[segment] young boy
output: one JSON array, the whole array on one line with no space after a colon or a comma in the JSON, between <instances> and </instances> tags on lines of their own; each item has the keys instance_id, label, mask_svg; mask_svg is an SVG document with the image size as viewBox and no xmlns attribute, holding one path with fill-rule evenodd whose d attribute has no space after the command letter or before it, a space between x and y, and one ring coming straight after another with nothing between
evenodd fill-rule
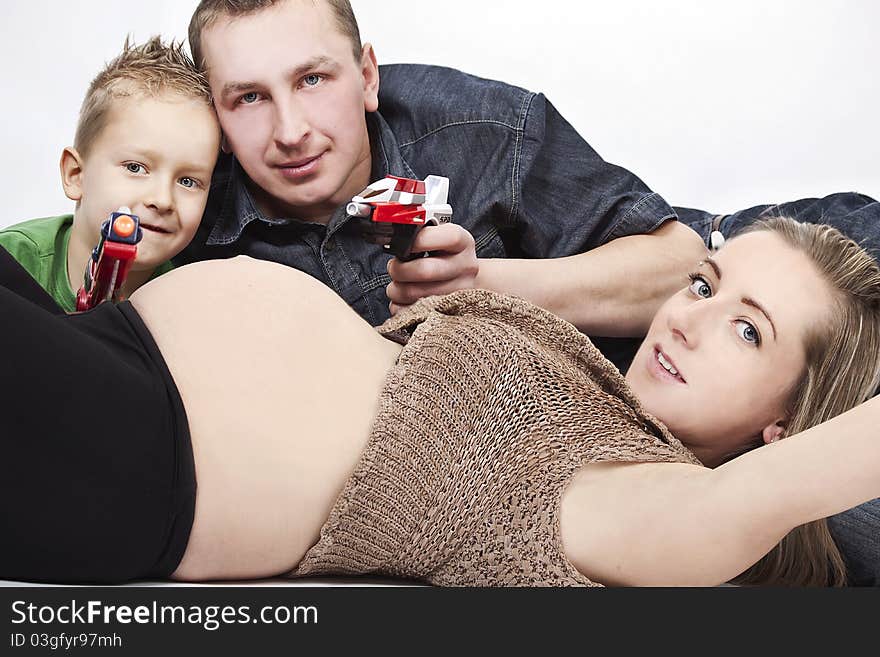
<instances>
[{"instance_id":1,"label":"young boy","mask_svg":"<svg viewBox=\"0 0 880 657\"><path fill-rule=\"evenodd\" d=\"M91 83L81 109L73 147L64 148L59 166L65 195L76 203L74 214L32 220L0 230L0 242L55 299L64 310L74 312L76 290L81 287L88 258L99 241L102 221L123 205L139 218L143 236L138 244L137 255L121 292L125 297L149 279L171 269L170 260L190 242L200 222L208 196L212 171L219 151L220 131L212 106L208 84L179 44L164 45L157 36L139 47L126 41L122 53L108 64Z\"/></svg>"}]
</instances>

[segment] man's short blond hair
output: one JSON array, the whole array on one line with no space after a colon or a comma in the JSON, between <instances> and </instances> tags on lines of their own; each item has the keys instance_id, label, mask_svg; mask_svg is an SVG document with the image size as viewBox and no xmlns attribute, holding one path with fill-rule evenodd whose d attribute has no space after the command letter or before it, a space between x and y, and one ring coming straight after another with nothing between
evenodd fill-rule
<instances>
[{"instance_id":1,"label":"man's short blond hair","mask_svg":"<svg viewBox=\"0 0 880 657\"><path fill-rule=\"evenodd\" d=\"M267 9L287 0L202 0L193 13L188 30L189 44L196 64L201 70L205 70L204 52L202 46L202 33L220 17L237 17L252 14ZM358 25L349 0L321 0L328 5L340 31L349 40L356 61L360 61L362 47ZM318 0L311 0L314 4Z\"/></svg>"},{"instance_id":2,"label":"man's short blond hair","mask_svg":"<svg viewBox=\"0 0 880 657\"><path fill-rule=\"evenodd\" d=\"M155 97L161 94L171 93L186 99L200 100L211 106L210 90L207 80L198 70L184 48L183 42L172 41L166 45L157 35L140 45L134 45L127 36L121 53L107 64L91 83L86 94L81 108L73 145L82 156L86 155L96 138L105 127L114 102L126 97Z\"/></svg>"}]
</instances>

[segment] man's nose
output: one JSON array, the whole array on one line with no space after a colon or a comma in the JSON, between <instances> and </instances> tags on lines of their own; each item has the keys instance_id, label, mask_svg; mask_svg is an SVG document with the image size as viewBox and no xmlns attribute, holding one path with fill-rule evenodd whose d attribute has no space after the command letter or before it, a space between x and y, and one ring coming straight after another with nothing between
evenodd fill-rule
<instances>
[{"instance_id":1,"label":"man's nose","mask_svg":"<svg viewBox=\"0 0 880 657\"><path fill-rule=\"evenodd\" d=\"M293 148L301 146L309 137L311 129L305 113L299 103L293 100L287 100L276 103L274 123L273 138L280 148Z\"/></svg>"}]
</instances>

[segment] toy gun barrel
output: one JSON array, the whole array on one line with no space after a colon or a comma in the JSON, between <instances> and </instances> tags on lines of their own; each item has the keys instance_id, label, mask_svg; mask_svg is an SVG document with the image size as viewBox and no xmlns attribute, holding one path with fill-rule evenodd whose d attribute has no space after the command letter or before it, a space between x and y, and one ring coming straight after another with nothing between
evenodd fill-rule
<instances>
[{"instance_id":1,"label":"toy gun barrel","mask_svg":"<svg viewBox=\"0 0 880 657\"><path fill-rule=\"evenodd\" d=\"M76 306L77 311L84 311L93 308L103 302L116 298L136 257L137 244L142 238L138 217L132 214L128 208L121 208L102 223L100 241L93 251L86 266L83 286L77 291Z\"/></svg>"},{"instance_id":2,"label":"toy gun barrel","mask_svg":"<svg viewBox=\"0 0 880 657\"><path fill-rule=\"evenodd\" d=\"M372 214L373 208L368 204L355 202L353 201L347 204L346 209L347 214L353 217L369 218Z\"/></svg>"}]
</instances>

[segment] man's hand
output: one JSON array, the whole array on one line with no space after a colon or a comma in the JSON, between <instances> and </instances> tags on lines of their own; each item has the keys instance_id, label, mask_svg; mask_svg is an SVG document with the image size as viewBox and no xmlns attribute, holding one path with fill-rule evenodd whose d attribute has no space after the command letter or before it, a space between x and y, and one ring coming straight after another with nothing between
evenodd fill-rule
<instances>
[{"instance_id":1,"label":"man's hand","mask_svg":"<svg viewBox=\"0 0 880 657\"><path fill-rule=\"evenodd\" d=\"M431 252L431 256L403 262L394 257L388 264L388 272L392 279L386 290L392 315L424 296L446 294L461 289L473 288L479 269L479 262L476 256L474 238L467 230L456 224L450 223L437 226L426 226L419 231L412 245L412 252Z\"/></svg>"}]
</instances>

